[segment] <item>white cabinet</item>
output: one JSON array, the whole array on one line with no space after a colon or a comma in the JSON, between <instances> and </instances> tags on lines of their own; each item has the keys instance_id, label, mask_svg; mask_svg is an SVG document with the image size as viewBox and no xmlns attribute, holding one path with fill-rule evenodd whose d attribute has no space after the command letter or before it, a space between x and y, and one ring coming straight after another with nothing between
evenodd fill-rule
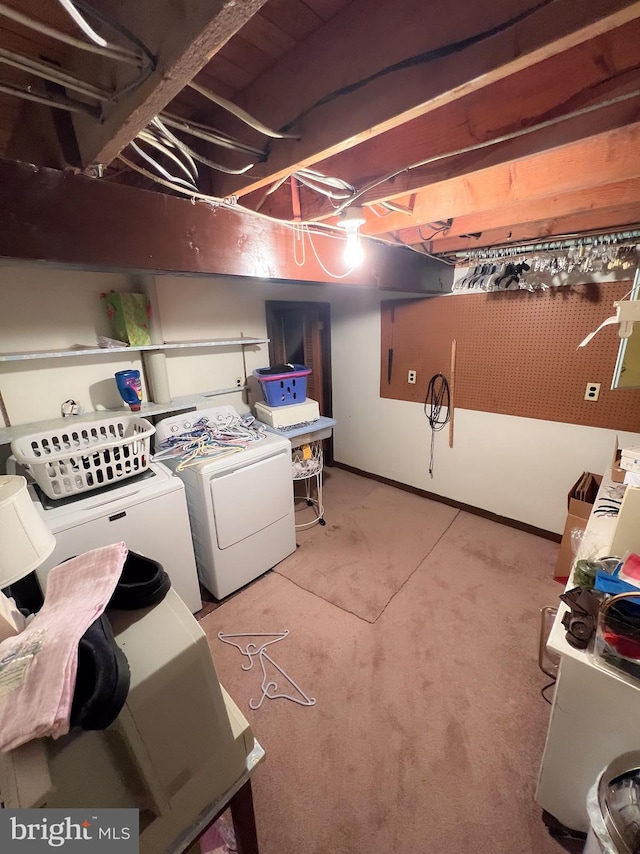
<instances>
[{"instance_id":1,"label":"white cabinet","mask_svg":"<svg viewBox=\"0 0 640 854\"><path fill-rule=\"evenodd\" d=\"M586 809L586 794L603 769L620 754L637 749L640 744L640 683L625 674L606 669L597 663L590 649L578 650L567 643L562 618L569 609L561 602L547 644L548 648L561 656L547 736L536 792L536 800L541 807L569 829L589 832L589 822ZM617 517L594 516L592 511L583 539L584 549L599 557L611 554L611 545L616 536ZM603 479L594 507L612 484L608 472ZM566 590L576 586L570 578Z\"/></svg>"}]
</instances>

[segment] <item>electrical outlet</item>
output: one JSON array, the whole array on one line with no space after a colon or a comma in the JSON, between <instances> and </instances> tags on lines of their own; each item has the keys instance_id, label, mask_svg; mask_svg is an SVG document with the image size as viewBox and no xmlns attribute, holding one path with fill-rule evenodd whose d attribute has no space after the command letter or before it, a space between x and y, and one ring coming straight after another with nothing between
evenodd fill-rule
<instances>
[{"instance_id":1,"label":"electrical outlet","mask_svg":"<svg viewBox=\"0 0 640 854\"><path fill-rule=\"evenodd\" d=\"M600 387L601 383L587 383L584 398L586 400L597 401L599 397Z\"/></svg>"},{"instance_id":2,"label":"electrical outlet","mask_svg":"<svg viewBox=\"0 0 640 854\"><path fill-rule=\"evenodd\" d=\"M243 384L243 381L241 377L236 377L235 384L236 382L236 387L240 388Z\"/></svg>"},{"instance_id":3,"label":"electrical outlet","mask_svg":"<svg viewBox=\"0 0 640 854\"><path fill-rule=\"evenodd\" d=\"M410 384L416 384L417 372L416 370L409 370L408 373L408 378L407 382Z\"/></svg>"}]
</instances>

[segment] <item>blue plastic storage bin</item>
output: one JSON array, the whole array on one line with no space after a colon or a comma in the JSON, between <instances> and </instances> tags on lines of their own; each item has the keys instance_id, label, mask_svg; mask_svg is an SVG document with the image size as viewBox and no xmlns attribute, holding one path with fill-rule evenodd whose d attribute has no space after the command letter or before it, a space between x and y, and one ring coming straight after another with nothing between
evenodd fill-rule
<instances>
[{"instance_id":1,"label":"blue plastic storage bin","mask_svg":"<svg viewBox=\"0 0 640 854\"><path fill-rule=\"evenodd\" d=\"M293 364L291 371L280 373L265 373L272 368L257 369L253 373L259 381L264 400L267 405L274 407L303 403L306 399L306 393L307 377L312 370L303 365Z\"/></svg>"}]
</instances>

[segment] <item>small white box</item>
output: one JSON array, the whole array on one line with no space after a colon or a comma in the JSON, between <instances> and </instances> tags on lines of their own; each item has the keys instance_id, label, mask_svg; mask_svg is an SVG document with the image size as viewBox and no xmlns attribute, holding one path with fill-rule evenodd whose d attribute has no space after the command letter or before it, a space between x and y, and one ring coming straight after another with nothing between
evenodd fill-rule
<instances>
[{"instance_id":1,"label":"small white box","mask_svg":"<svg viewBox=\"0 0 640 854\"><path fill-rule=\"evenodd\" d=\"M318 420L320 416L318 402L306 397L305 402L284 406L273 407L260 402L255 402L255 414L257 419L263 423L276 429L287 429L298 425L302 426Z\"/></svg>"},{"instance_id":2,"label":"small white box","mask_svg":"<svg viewBox=\"0 0 640 854\"><path fill-rule=\"evenodd\" d=\"M636 446L626 449L622 449L620 463L620 467L628 471L635 472L640 472L640 446Z\"/></svg>"}]
</instances>

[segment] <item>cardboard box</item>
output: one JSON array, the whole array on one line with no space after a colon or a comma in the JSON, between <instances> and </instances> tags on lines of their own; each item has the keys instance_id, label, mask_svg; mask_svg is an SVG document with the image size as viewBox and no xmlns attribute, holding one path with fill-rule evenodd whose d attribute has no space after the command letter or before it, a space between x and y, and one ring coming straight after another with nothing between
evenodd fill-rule
<instances>
[{"instance_id":1,"label":"cardboard box","mask_svg":"<svg viewBox=\"0 0 640 854\"><path fill-rule=\"evenodd\" d=\"M150 303L146 294L110 292L103 295L105 301L107 315L111 320L115 335L118 339L132 346L143 346L151 344L149 326L151 311Z\"/></svg>"},{"instance_id":2,"label":"cardboard box","mask_svg":"<svg viewBox=\"0 0 640 854\"><path fill-rule=\"evenodd\" d=\"M619 446L617 438L616 439L613 457L611 465L611 480L617 483L624 483L625 471L620 464L622 454L622 450Z\"/></svg>"},{"instance_id":3,"label":"cardboard box","mask_svg":"<svg viewBox=\"0 0 640 854\"><path fill-rule=\"evenodd\" d=\"M568 494L568 511L559 552L554 573L554 579L562 583L566 584L570 575L579 541L579 533L585 529L602 479L601 475L585 472L571 488Z\"/></svg>"}]
</instances>

